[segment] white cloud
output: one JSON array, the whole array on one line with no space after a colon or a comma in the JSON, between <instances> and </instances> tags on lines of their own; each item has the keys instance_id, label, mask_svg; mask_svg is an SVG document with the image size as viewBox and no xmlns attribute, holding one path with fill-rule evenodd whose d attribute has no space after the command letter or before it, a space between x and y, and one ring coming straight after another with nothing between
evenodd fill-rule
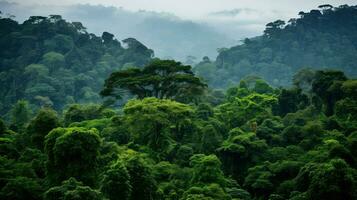
<instances>
[{"instance_id":1,"label":"white cloud","mask_svg":"<svg viewBox=\"0 0 357 200\"><path fill-rule=\"evenodd\" d=\"M253 9L262 11L271 10L277 10L289 13L289 16L294 16L299 10L309 10L315 8L319 5L328 3L336 6L343 4L357 4L356 0L298 0L300 1L292 0L60 0L62 1L54 0L8 0L11 2L17 2L21 4L33 5L34 4L61 5L66 5L82 3L86 3L96 5L100 4L126 8L132 10L141 10L139 9L151 10L161 12L170 12L184 18L202 18L208 13L224 10L241 9Z\"/></svg>"},{"instance_id":2,"label":"white cloud","mask_svg":"<svg viewBox=\"0 0 357 200\"><path fill-rule=\"evenodd\" d=\"M62 1L54 0L7 0L11 2L16 2L23 5L33 5L37 4L48 5L66 5L81 4L102 5L120 7L133 11L144 10L171 13L183 19L197 21L207 23L219 28L224 25L233 26L232 30L237 29L234 27L245 28L249 36L256 35L262 32L266 23L279 19L288 20L297 16L298 11L308 11L317 8L318 5L325 4L329 4L336 6L343 4L357 4L356 0L275 0L60 0Z\"/></svg>"}]
</instances>

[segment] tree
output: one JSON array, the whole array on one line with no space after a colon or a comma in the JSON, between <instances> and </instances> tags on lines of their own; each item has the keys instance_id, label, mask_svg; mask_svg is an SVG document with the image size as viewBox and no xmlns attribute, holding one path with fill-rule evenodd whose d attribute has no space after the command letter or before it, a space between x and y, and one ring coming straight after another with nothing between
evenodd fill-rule
<instances>
[{"instance_id":1,"label":"tree","mask_svg":"<svg viewBox=\"0 0 357 200\"><path fill-rule=\"evenodd\" d=\"M132 99L124 106L125 122L128 127L128 129L134 138L134 141L139 144L144 144L161 153L168 153L168 151L172 150L172 144L183 139L186 133L186 128L190 123L190 118L193 114L193 110L190 106L170 100L162 99L157 99L152 97L140 100Z\"/></svg>"},{"instance_id":2,"label":"tree","mask_svg":"<svg viewBox=\"0 0 357 200\"><path fill-rule=\"evenodd\" d=\"M118 161L109 168L105 173L102 182L101 186L101 190L104 195L105 196L111 200L129 200L130 198L131 192L130 177L128 172L126 168L122 162Z\"/></svg>"},{"instance_id":3,"label":"tree","mask_svg":"<svg viewBox=\"0 0 357 200\"><path fill-rule=\"evenodd\" d=\"M176 163L181 166L188 166L190 157L193 155L193 148L187 145L181 145L178 149L176 154L177 160L176 158Z\"/></svg>"},{"instance_id":4,"label":"tree","mask_svg":"<svg viewBox=\"0 0 357 200\"><path fill-rule=\"evenodd\" d=\"M335 109L334 111L336 116L343 120L348 124L353 126L357 118L357 101L350 98L346 98L336 102Z\"/></svg>"},{"instance_id":5,"label":"tree","mask_svg":"<svg viewBox=\"0 0 357 200\"><path fill-rule=\"evenodd\" d=\"M102 38L104 41L104 43L109 43L113 40L114 36L113 34L107 32L103 32L102 37Z\"/></svg>"},{"instance_id":6,"label":"tree","mask_svg":"<svg viewBox=\"0 0 357 200\"><path fill-rule=\"evenodd\" d=\"M81 22L72 22L72 23L77 30L77 31L82 32L86 32L86 26L85 28Z\"/></svg>"},{"instance_id":7,"label":"tree","mask_svg":"<svg viewBox=\"0 0 357 200\"><path fill-rule=\"evenodd\" d=\"M113 141L120 145L123 145L129 143L131 140L131 135L126 126L126 124L124 124L124 117L120 117L113 117L109 126L108 125L104 125L106 126L101 132L101 136L107 141Z\"/></svg>"},{"instance_id":8,"label":"tree","mask_svg":"<svg viewBox=\"0 0 357 200\"><path fill-rule=\"evenodd\" d=\"M284 144L288 145L291 144L298 144L302 140L304 136L303 131L301 127L294 124L294 125L289 126L285 127L285 129L281 132Z\"/></svg>"},{"instance_id":9,"label":"tree","mask_svg":"<svg viewBox=\"0 0 357 200\"><path fill-rule=\"evenodd\" d=\"M36 147L42 150L44 149L44 141L45 137L52 129L56 128L60 125L59 120L55 111L49 108L42 108L38 113L36 117L30 121L29 125L27 128L27 133L31 136L32 142Z\"/></svg>"},{"instance_id":10,"label":"tree","mask_svg":"<svg viewBox=\"0 0 357 200\"><path fill-rule=\"evenodd\" d=\"M310 69L300 69L293 77L293 83L296 87L301 89L302 91L307 92L311 92L312 83L314 80L315 75L315 71Z\"/></svg>"},{"instance_id":11,"label":"tree","mask_svg":"<svg viewBox=\"0 0 357 200\"><path fill-rule=\"evenodd\" d=\"M134 155L126 160L125 165L128 171L130 179L130 183L132 187L130 200L150 200L155 199L156 195L157 185L155 180L154 179L152 170L149 166L143 159L138 156Z\"/></svg>"},{"instance_id":12,"label":"tree","mask_svg":"<svg viewBox=\"0 0 357 200\"><path fill-rule=\"evenodd\" d=\"M273 190L274 185L271 181L273 175L266 166L262 165L258 165L248 169L248 175L245 177L244 186L251 192L256 196L262 197L266 198L267 194L270 194Z\"/></svg>"},{"instance_id":13,"label":"tree","mask_svg":"<svg viewBox=\"0 0 357 200\"><path fill-rule=\"evenodd\" d=\"M268 84L264 81L260 79L258 79L258 81L257 79L253 90L258 93L261 94L269 93L273 93L273 88Z\"/></svg>"},{"instance_id":14,"label":"tree","mask_svg":"<svg viewBox=\"0 0 357 200\"><path fill-rule=\"evenodd\" d=\"M218 184L223 187L226 185L226 181L222 171L221 168L221 163L217 156L212 154L207 156L203 154L194 154L190 159L190 164L193 168L193 176L191 182L194 183L199 184L197 183L207 184L214 183Z\"/></svg>"},{"instance_id":15,"label":"tree","mask_svg":"<svg viewBox=\"0 0 357 200\"><path fill-rule=\"evenodd\" d=\"M304 94L303 94L301 89L297 88L292 88L294 89L282 89L278 97L278 103L274 108L275 113L279 114L280 116L284 116L288 113L293 113L299 110L304 108L308 105L309 101L308 97Z\"/></svg>"},{"instance_id":16,"label":"tree","mask_svg":"<svg viewBox=\"0 0 357 200\"><path fill-rule=\"evenodd\" d=\"M275 145L279 144L281 140L281 136L279 134L284 127L280 120L277 118L278 119L273 119L267 118L257 127L256 132L257 136L262 139L265 139L269 145Z\"/></svg>"},{"instance_id":17,"label":"tree","mask_svg":"<svg viewBox=\"0 0 357 200\"><path fill-rule=\"evenodd\" d=\"M201 144L201 152L206 153L213 153L218 148L222 141L222 137L212 125L206 125L202 130L202 137L200 142Z\"/></svg>"},{"instance_id":18,"label":"tree","mask_svg":"<svg viewBox=\"0 0 357 200\"><path fill-rule=\"evenodd\" d=\"M255 133L251 132L244 132L238 128L233 128L229 133L229 138L222 142L221 147L217 150L224 165L227 171L232 174L234 178L238 179L238 181L242 181L245 171L251 166L258 160L259 156L262 156L267 147L265 140L262 140L257 137Z\"/></svg>"},{"instance_id":19,"label":"tree","mask_svg":"<svg viewBox=\"0 0 357 200\"><path fill-rule=\"evenodd\" d=\"M15 178L11 180L1 189L0 194L1 199L22 200L26 199L27 200L37 200L41 198L42 188L39 183L35 180L30 178L24 177L15 177Z\"/></svg>"},{"instance_id":20,"label":"tree","mask_svg":"<svg viewBox=\"0 0 357 200\"><path fill-rule=\"evenodd\" d=\"M285 22L281 20L276 20L278 21L271 22L266 25L266 28L264 32L266 34L264 35L271 36L279 32L279 30L283 30L281 29L285 26Z\"/></svg>"},{"instance_id":21,"label":"tree","mask_svg":"<svg viewBox=\"0 0 357 200\"><path fill-rule=\"evenodd\" d=\"M24 100L19 100L13 107L11 111L11 128L15 129L15 131L19 130L20 131L25 127L26 123L30 120L31 112L28 105L28 102Z\"/></svg>"},{"instance_id":22,"label":"tree","mask_svg":"<svg viewBox=\"0 0 357 200\"><path fill-rule=\"evenodd\" d=\"M344 94L344 96L352 99L357 100L357 80L353 80L355 79L351 80L348 80L344 82L343 83L341 88Z\"/></svg>"},{"instance_id":23,"label":"tree","mask_svg":"<svg viewBox=\"0 0 357 200\"><path fill-rule=\"evenodd\" d=\"M104 108L97 104L73 104L68 106L64 113L64 124L67 126L75 122L79 122L87 120L98 119L106 117L110 117L114 115L113 111L109 109L102 109Z\"/></svg>"},{"instance_id":24,"label":"tree","mask_svg":"<svg viewBox=\"0 0 357 200\"><path fill-rule=\"evenodd\" d=\"M64 67L65 63L65 58L62 54L55 52L50 52L43 55L43 59L42 61L46 67L47 66L49 68L50 72L52 72L56 70L58 70L58 68Z\"/></svg>"},{"instance_id":25,"label":"tree","mask_svg":"<svg viewBox=\"0 0 357 200\"><path fill-rule=\"evenodd\" d=\"M343 72L339 71L317 71L314 80L312 84L312 91L322 99L326 106L325 114L329 116L333 114L333 109L335 102L342 98L343 95L341 90L342 82L346 81L347 79Z\"/></svg>"},{"instance_id":26,"label":"tree","mask_svg":"<svg viewBox=\"0 0 357 200\"><path fill-rule=\"evenodd\" d=\"M112 73L105 83L104 88L101 92L102 96L122 97L117 92L118 89L128 90L139 98L152 97L160 98L179 99L184 97L189 99L201 95L206 85L200 81L200 79L194 76L190 66L186 66L178 62L171 60L163 60L155 59L142 69L136 68L132 68Z\"/></svg>"},{"instance_id":27,"label":"tree","mask_svg":"<svg viewBox=\"0 0 357 200\"><path fill-rule=\"evenodd\" d=\"M269 94L248 93L244 92L244 96L242 97L239 96L239 91L243 91L247 89L238 90L238 96L231 98L231 100L216 107L216 115L218 119L227 124L229 128L233 128L238 127L243 125L249 121L255 118L262 117L266 117L271 115L271 110L277 103L277 99L275 95Z\"/></svg>"},{"instance_id":28,"label":"tree","mask_svg":"<svg viewBox=\"0 0 357 200\"><path fill-rule=\"evenodd\" d=\"M324 199L328 200L339 199L356 199L356 181L352 171L344 161L340 159L336 159L322 165L314 171L312 173L311 182L308 189L307 194L309 198L313 200Z\"/></svg>"},{"instance_id":29,"label":"tree","mask_svg":"<svg viewBox=\"0 0 357 200\"><path fill-rule=\"evenodd\" d=\"M211 117L213 117L213 109L211 105L209 104L204 103L200 103L197 107L196 112L197 117L198 117L204 120L208 120Z\"/></svg>"},{"instance_id":30,"label":"tree","mask_svg":"<svg viewBox=\"0 0 357 200\"><path fill-rule=\"evenodd\" d=\"M96 178L97 158L99 154L99 149L101 141L98 135L98 131L95 129L88 130L84 128L56 128L49 133L45 138L45 151L48 157L48 160L46 164L46 173L49 180L52 185L58 184L71 177L75 178L87 185L94 185Z\"/></svg>"},{"instance_id":31,"label":"tree","mask_svg":"<svg viewBox=\"0 0 357 200\"><path fill-rule=\"evenodd\" d=\"M98 191L94 190L88 186L84 186L82 182L78 182L74 177L62 182L61 186L56 186L51 188L44 193L44 200L101 200L103 199L101 193Z\"/></svg>"},{"instance_id":32,"label":"tree","mask_svg":"<svg viewBox=\"0 0 357 200\"><path fill-rule=\"evenodd\" d=\"M150 49L149 49L144 45L135 39L133 38L128 38L122 41L123 45L126 49L122 57L123 61L123 63L131 63L131 62L136 66L140 66L140 67L147 64L152 59L154 55L154 51Z\"/></svg>"},{"instance_id":33,"label":"tree","mask_svg":"<svg viewBox=\"0 0 357 200\"><path fill-rule=\"evenodd\" d=\"M317 7L324 10L328 9L332 9L334 7L332 5L328 4L322 4L324 5L320 5Z\"/></svg>"},{"instance_id":34,"label":"tree","mask_svg":"<svg viewBox=\"0 0 357 200\"><path fill-rule=\"evenodd\" d=\"M43 65L39 64L29 64L25 69L25 70L24 74L28 76L29 76L30 79L35 80L39 78L39 77L43 77L48 75L49 71L47 67Z\"/></svg>"},{"instance_id":35,"label":"tree","mask_svg":"<svg viewBox=\"0 0 357 200\"><path fill-rule=\"evenodd\" d=\"M181 200L217 200L215 199L226 200L231 199L229 195L225 193L224 189L217 184L208 184L210 185L205 185L201 187L197 186L192 187L188 189L188 190L184 192L183 197Z\"/></svg>"},{"instance_id":36,"label":"tree","mask_svg":"<svg viewBox=\"0 0 357 200\"><path fill-rule=\"evenodd\" d=\"M0 118L0 136L4 134L7 129L5 122Z\"/></svg>"}]
</instances>

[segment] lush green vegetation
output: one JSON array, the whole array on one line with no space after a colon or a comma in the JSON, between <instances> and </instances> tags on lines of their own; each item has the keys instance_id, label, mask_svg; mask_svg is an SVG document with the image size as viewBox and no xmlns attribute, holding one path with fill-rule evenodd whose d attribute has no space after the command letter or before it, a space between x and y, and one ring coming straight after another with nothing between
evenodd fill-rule
<instances>
[{"instance_id":1,"label":"lush green vegetation","mask_svg":"<svg viewBox=\"0 0 357 200\"><path fill-rule=\"evenodd\" d=\"M0 44L12 44L1 50L1 100L3 112L9 110L0 120L0 199L23 200L76 200L80 199L91 200L172 200L282 200L286 199L295 200L353 200L357 198L357 80L347 77L344 72L331 70L301 70L291 77L292 87L276 88L257 76L247 76L223 93L209 88L193 71L191 67L172 60L151 59L152 52L134 39L125 40L129 48L123 48L108 32L99 37L86 33L80 24L64 22L58 15L47 18L33 17L20 25L10 19L0 19L1 33ZM324 13L337 12L341 9L349 12L350 6L333 10L325 8ZM57 49L68 40L71 45L70 50ZM47 84L46 90L37 90L36 84ZM81 91L86 88L91 91L82 96ZM70 57L72 51L77 51L76 56ZM106 101L100 102L100 94Z\"/></svg>"},{"instance_id":2,"label":"lush green vegetation","mask_svg":"<svg viewBox=\"0 0 357 200\"><path fill-rule=\"evenodd\" d=\"M227 49L220 49L220 53L216 61L211 61L204 59L196 68L196 73L206 79L211 86L224 88L236 84L245 76L254 74L262 77L274 86L286 86L291 84L291 77L302 68L323 69L334 69L343 71L350 76L357 77L357 65L355 61L357 52L357 7L344 5L338 7L334 7L327 5L321 5L318 10L312 10L309 12L300 12L298 19L290 19L287 23L281 20L278 20L267 24L263 35L259 37L244 39L243 44Z\"/></svg>"},{"instance_id":3,"label":"lush green vegetation","mask_svg":"<svg viewBox=\"0 0 357 200\"><path fill-rule=\"evenodd\" d=\"M140 67L149 62L153 55L153 51L147 48L139 42L132 38L129 38L123 41L123 46L116 40L112 34L104 32L101 37L86 32L86 28L79 22L67 22L58 15L53 15L48 17L33 16L21 24L9 18L0 18L0 113L5 114L18 99L27 99L34 109L46 104L49 104L57 110L63 108L64 104L75 103L97 103L101 101L99 92L102 88L104 81L111 72L134 65Z\"/></svg>"},{"instance_id":4,"label":"lush green vegetation","mask_svg":"<svg viewBox=\"0 0 357 200\"><path fill-rule=\"evenodd\" d=\"M357 136L356 95L357 81L346 78L341 71L309 71L313 73L309 83L303 83L307 77L301 76L294 88L288 89L274 89L261 79L250 80L249 84L242 80L238 86L230 88L218 105L212 106L205 101L211 97L206 97L197 104L186 104L178 102L168 96L154 97L155 92L146 96L136 95L140 98L129 100L121 110L115 110L98 105L71 105L61 116L49 107L42 107L31 120L31 113L26 101L18 101L11 110L12 120L9 127L2 120L0 124L1 180L0 198L5 199L128 199L134 200L151 199L308 199L355 199L357 188L356 152ZM187 83L178 87L177 93L186 87ZM308 91L299 85L310 86ZM111 76L108 80L114 81L116 76ZM167 63L167 61L156 61L156 63ZM132 78L136 79L138 74L133 74ZM117 87L127 88L119 84Z\"/></svg>"}]
</instances>

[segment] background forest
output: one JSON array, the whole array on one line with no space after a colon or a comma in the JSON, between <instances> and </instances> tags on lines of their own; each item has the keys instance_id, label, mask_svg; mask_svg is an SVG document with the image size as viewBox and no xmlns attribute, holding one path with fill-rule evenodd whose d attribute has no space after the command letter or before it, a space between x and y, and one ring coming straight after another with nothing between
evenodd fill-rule
<instances>
[{"instance_id":1,"label":"background forest","mask_svg":"<svg viewBox=\"0 0 357 200\"><path fill-rule=\"evenodd\" d=\"M0 130L0 199L27 200L75 200L79 199L140 200L164 199L181 200L258 200L357 199L357 82L356 78L357 38L357 6L339 6L321 5L318 10L298 13L300 17L286 23L280 20L268 24L262 36L244 39L244 44L221 50L215 62L205 57L195 67L175 61L155 58L153 51L132 37L119 42L112 33L105 32L100 36L89 33L81 22L68 22L58 15L52 15L48 17L34 16L22 23L4 16L0 18Z\"/></svg>"},{"instance_id":2,"label":"background forest","mask_svg":"<svg viewBox=\"0 0 357 200\"><path fill-rule=\"evenodd\" d=\"M302 68L321 69L337 69L343 71L349 76L356 77L356 70L357 66L355 60L357 52L357 11L356 6L351 6L343 5L335 8L330 5L321 5L319 9L308 12L299 12L299 18L291 19L287 22L280 20L275 21L267 24L263 35L258 37L245 39L244 44L225 49L220 49L220 53L215 62L204 60L196 67L196 73L200 76L204 77L212 87L217 87L224 88L236 84L239 80L248 75L256 75L262 77L274 86L287 86L291 85L292 81L291 77Z\"/></svg>"}]
</instances>

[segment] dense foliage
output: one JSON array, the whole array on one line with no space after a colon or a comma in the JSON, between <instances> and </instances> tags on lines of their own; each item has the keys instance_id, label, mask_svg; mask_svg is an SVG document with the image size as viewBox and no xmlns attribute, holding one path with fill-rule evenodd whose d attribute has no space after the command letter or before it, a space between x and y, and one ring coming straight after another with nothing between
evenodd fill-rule
<instances>
[{"instance_id":1,"label":"dense foliage","mask_svg":"<svg viewBox=\"0 0 357 200\"><path fill-rule=\"evenodd\" d=\"M130 200L155 199L176 199L180 200L205 199L246 199L357 199L357 190L356 149L357 139L356 94L357 82L338 71L311 71L304 77L299 72L300 83L290 89L274 89L261 79L242 80L239 85L228 89L223 100L215 107L204 101L198 104L186 104L165 98L145 97L129 100L120 112L97 105L71 105L61 116L48 107L41 108L32 120L28 119L28 107L26 101L19 101L12 109L12 123L9 128L2 120L0 124L1 184L0 198L5 199L126 199ZM300 81L310 79L309 85Z\"/></svg>"},{"instance_id":2,"label":"dense foliage","mask_svg":"<svg viewBox=\"0 0 357 200\"><path fill-rule=\"evenodd\" d=\"M357 80L347 77L342 71L322 70L301 70L292 77L293 88L274 88L261 78L254 76L246 77L223 94L209 89L195 76L190 67L174 61L153 59L139 68L125 68L108 76L101 95L119 97L112 91L124 89L130 93L128 101L121 107L105 104L76 104L41 104L39 109L32 110L33 99L19 100L12 106L8 117L0 117L0 199L25 200L56 200L108 200L239 200L281 200L285 199L294 200L353 200L357 198ZM53 17L41 19L30 27L65 24L70 24ZM120 45L106 32L97 44L108 45L106 41ZM121 49L123 55L129 51L131 56L137 55L132 48ZM4 89L18 91L6 82ZM45 80L66 78L71 76L52 77L48 76ZM25 26L7 19L0 19L13 23L15 27ZM184 98L189 94L193 94L200 98ZM88 35L77 31L78 35ZM193 92L198 87L200 92ZM13 70L22 69L15 66Z\"/></svg>"},{"instance_id":3,"label":"dense foliage","mask_svg":"<svg viewBox=\"0 0 357 200\"><path fill-rule=\"evenodd\" d=\"M221 49L219 54L215 62L205 59L195 67L198 75L204 77L211 86L224 88L236 83L245 76L254 74L262 77L274 86L288 86L291 82L291 77L301 68L324 69L337 69L343 71L351 77L357 77L357 65L355 61L357 57L357 6L351 6L343 5L339 7L333 7L329 5L321 5L318 10L312 10L309 12L300 12L298 19L290 19L287 23L281 20L278 20L267 24L263 35L258 37L245 39L241 45L235 46L228 49Z\"/></svg>"},{"instance_id":4,"label":"dense foliage","mask_svg":"<svg viewBox=\"0 0 357 200\"><path fill-rule=\"evenodd\" d=\"M21 24L9 18L0 18L0 113L5 114L18 99L27 99L30 103L32 107L39 107L43 105L50 105L59 111L65 104L72 103L92 103L99 102L101 99L98 93L101 89L105 79L112 72L131 65L142 66L148 62L153 57L153 51L147 48L139 42L132 38L123 40L123 46L116 40L112 34L105 32L99 37L93 34L87 32L85 27L79 22L68 22L57 15L52 15L48 17L32 16Z\"/></svg>"}]
</instances>

